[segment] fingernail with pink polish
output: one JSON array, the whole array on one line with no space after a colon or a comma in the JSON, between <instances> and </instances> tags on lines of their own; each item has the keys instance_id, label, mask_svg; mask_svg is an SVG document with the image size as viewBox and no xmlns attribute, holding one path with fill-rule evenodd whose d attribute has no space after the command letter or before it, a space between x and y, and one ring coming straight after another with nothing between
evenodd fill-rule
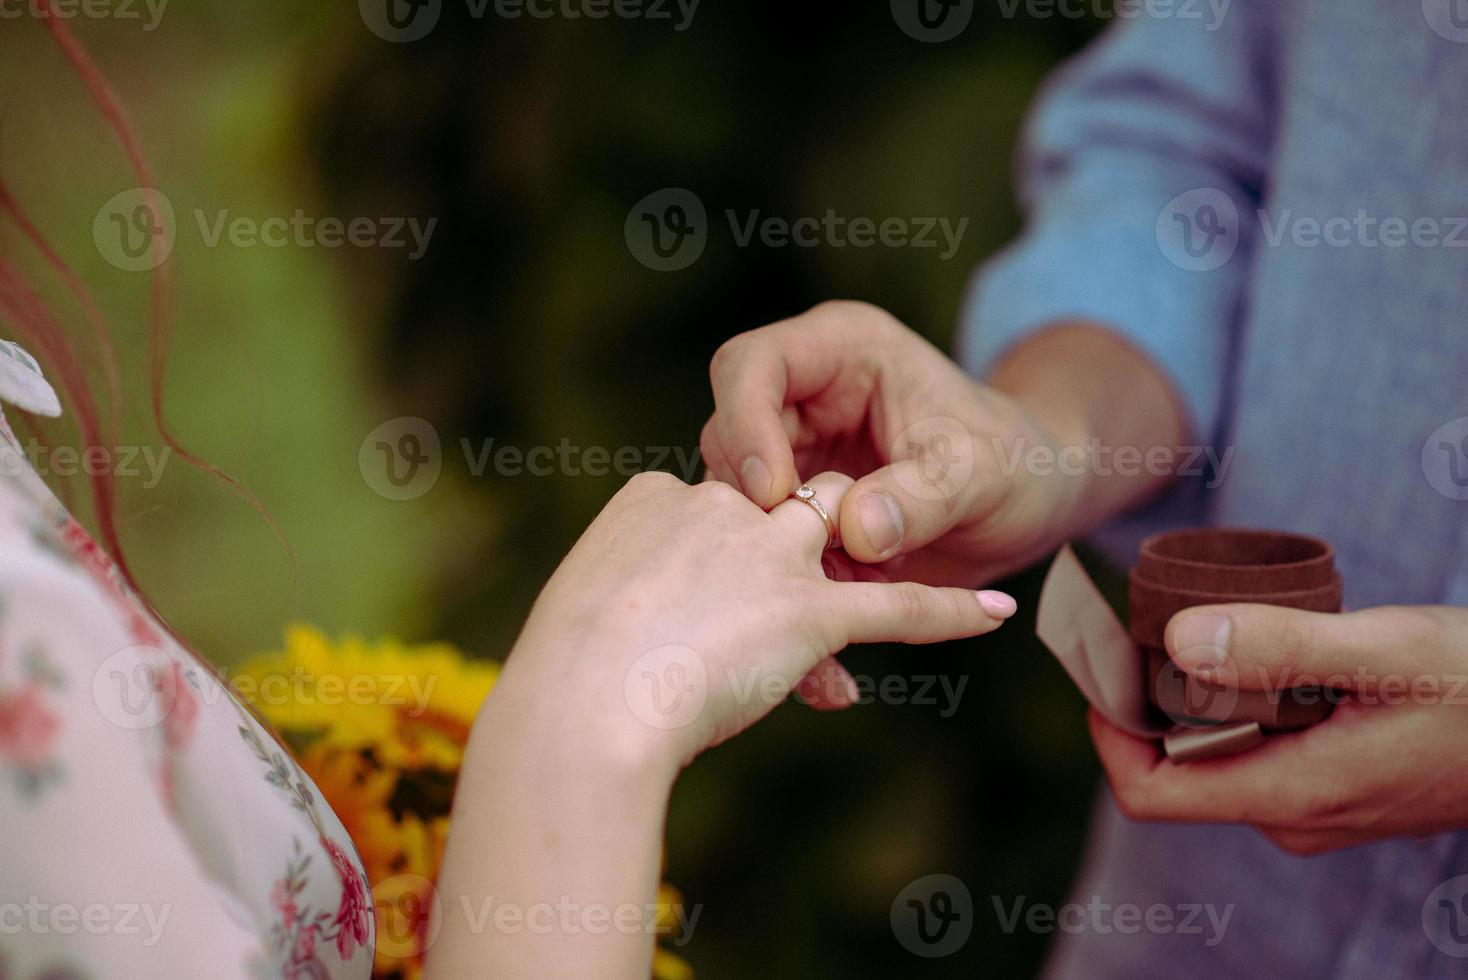
<instances>
[{"instance_id":1,"label":"fingernail with pink polish","mask_svg":"<svg viewBox=\"0 0 1468 980\"><path fill-rule=\"evenodd\" d=\"M1017 609L1017 601L1006 593L992 590L977 591L978 601L985 614L994 619L1003 620L1013 615Z\"/></svg>"}]
</instances>

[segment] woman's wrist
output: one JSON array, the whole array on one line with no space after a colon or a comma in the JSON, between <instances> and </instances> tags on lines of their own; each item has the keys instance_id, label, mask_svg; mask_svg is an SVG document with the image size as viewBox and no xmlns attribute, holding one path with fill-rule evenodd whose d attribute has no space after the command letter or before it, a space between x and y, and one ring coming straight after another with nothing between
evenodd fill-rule
<instances>
[{"instance_id":1,"label":"woman's wrist","mask_svg":"<svg viewBox=\"0 0 1468 980\"><path fill-rule=\"evenodd\" d=\"M640 719L628 704L622 679L591 666L605 661L590 652L579 658L578 669L541 663L533 653L518 646L476 719L472 739L494 746L494 752L520 754L551 771L573 779L588 771L616 776L654 791L669 791L683 763L669 731L660 730Z\"/></svg>"},{"instance_id":2,"label":"woman's wrist","mask_svg":"<svg viewBox=\"0 0 1468 980\"><path fill-rule=\"evenodd\" d=\"M588 930L585 916L605 910L655 907L665 819L676 766L658 743L617 715L614 701L582 695L606 686L582 682L610 659L598 659L606 650L567 643L531 649L521 642L474 722L455 799L453 824L438 885L444 924L431 958L432 976L574 976L647 977L654 943L645 928ZM490 907L517 909L527 921L536 909L569 909L572 918L552 918L533 929L489 929L457 911Z\"/></svg>"}]
</instances>

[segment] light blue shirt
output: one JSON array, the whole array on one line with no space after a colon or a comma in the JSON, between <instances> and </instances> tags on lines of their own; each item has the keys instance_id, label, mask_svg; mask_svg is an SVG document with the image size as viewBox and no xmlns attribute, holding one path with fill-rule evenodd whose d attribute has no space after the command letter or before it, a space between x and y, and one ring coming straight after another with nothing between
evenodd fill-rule
<instances>
[{"instance_id":1,"label":"light blue shirt","mask_svg":"<svg viewBox=\"0 0 1468 980\"><path fill-rule=\"evenodd\" d=\"M1188 522L1273 527L1324 536L1336 545L1348 605L1468 603L1468 4L1463 0L1233 0L1218 18L1205 4L1146 4L1050 81L1030 121L1019 171L1029 222L1022 238L979 271L964 317L960 358L976 376L1025 334L1060 319L1084 318L1109 324L1157 361L1183 396L1196 440L1228 458L1221 470L1189 481L1159 506L1108 529L1101 537L1125 568L1142 533ZM1468 834L1389 842L1310 859L1285 856L1250 828L1132 825L1104 799L1076 901L1235 905L1224 939L1212 947L1195 935L1083 931L1058 942L1050 972L1058 977L1442 977L1467 975L1468 904L1442 908L1441 883L1468 872Z\"/></svg>"}]
</instances>

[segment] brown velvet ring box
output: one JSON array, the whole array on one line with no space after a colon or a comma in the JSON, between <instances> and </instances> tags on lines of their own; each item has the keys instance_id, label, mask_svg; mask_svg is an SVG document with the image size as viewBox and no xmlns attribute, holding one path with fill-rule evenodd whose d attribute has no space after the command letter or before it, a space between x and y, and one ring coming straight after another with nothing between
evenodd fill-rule
<instances>
[{"instance_id":1,"label":"brown velvet ring box","mask_svg":"<svg viewBox=\"0 0 1468 980\"><path fill-rule=\"evenodd\" d=\"M1175 612L1194 606L1223 603L1262 603L1322 612L1340 612L1343 587L1330 543L1309 536L1233 528L1201 528L1166 532L1148 537L1141 545L1138 562L1129 580L1129 632L1145 657L1149 702L1173 722L1193 728L1256 721L1264 730L1297 729L1322 721L1332 711L1334 692L1316 687L1296 687L1273 691L1245 690L1200 681L1174 666L1164 647L1164 629Z\"/></svg>"}]
</instances>

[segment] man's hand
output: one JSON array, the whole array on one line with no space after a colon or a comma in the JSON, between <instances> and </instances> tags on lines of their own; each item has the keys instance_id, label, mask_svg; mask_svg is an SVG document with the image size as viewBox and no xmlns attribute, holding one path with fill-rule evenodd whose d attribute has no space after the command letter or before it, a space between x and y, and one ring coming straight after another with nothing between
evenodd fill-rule
<instances>
[{"instance_id":1,"label":"man's hand","mask_svg":"<svg viewBox=\"0 0 1468 980\"><path fill-rule=\"evenodd\" d=\"M882 310L860 303L832 301L799 316L734 337L719 349L710 368L716 409L702 432L701 447L712 477L742 489L751 500L768 510L794 490L803 474L835 469L858 480L839 512L841 535L847 560L836 561L839 576L973 586L1029 564L1073 534L1082 533L1159 484L1155 476L1121 485L1080 467L1075 473L1053 465L1067 447L1085 447L1095 440L1148 438L1148 444L1175 446L1182 430L1170 391L1152 364L1105 329L1087 325L1054 327L1022 345L996 371L994 387L974 382L937 349Z\"/></svg>"},{"instance_id":2,"label":"man's hand","mask_svg":"<svg viewBox=\"0 0 1468 980\"><path fill-rule=\"evenodd\" d=\"M1389 837L1419 836L1468 826L1468 643L1468 610L1454 607L1383 607L1342 614L1322 614L1264 605L1236 604L1193 608L1177 614L1169 624L1165 642L1176 664L1198 676L1239 689L1267 690L1316 684L1344 691L1346 699L1325 722L1302 732L1270 735L1261 746L1238 755L1177 766L1161 757L1155 743L1131 737L1091 712L1092 735L1120 807L1135 820L1252 824L1287 852L1313 854Z\"/></svg>"}]
</instances>

